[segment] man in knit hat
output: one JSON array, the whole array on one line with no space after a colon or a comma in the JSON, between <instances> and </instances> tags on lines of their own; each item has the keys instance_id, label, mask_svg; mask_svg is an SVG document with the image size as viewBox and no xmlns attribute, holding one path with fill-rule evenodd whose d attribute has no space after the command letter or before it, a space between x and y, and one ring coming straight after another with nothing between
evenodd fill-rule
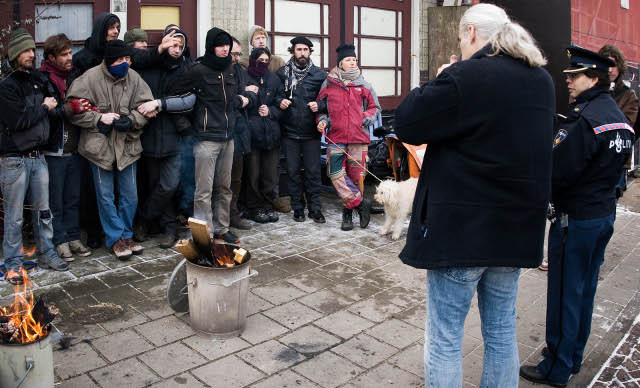
<instances>
[{"instance_id":1,"label":"man in knit hat","mask_svg":"<svg viewBox=\"0 0 640 388\"><path fill-rule=\"evenodd\" d=\"M53 89L47 78L33 68L35 55L35 41L24 28L20 28L13 31L9 38L8 47L8 56L11 66L11 71L0 83L0 105L4 107L0 120L0 177L4 208L4 229L3 250L4 264L7 270L7 280L13 284L20 284L22 280L22 262L24 255L22 240L23 211L25 203L25 195L29 195L26 202L32 207L34 234L37 239L38 266L65 272L70 267L57 254L52 242L53 232L52 216L49 206L49 175L45 158L41 151L47 146L50 130L50 117L62 117L63 113L53 95Z\"/></svg>"},{"instance_id":2,"label":"man in knit hat","mask_svg":"<svg viewBox=\"0 0 640 388\"><path fill-rule=\"evenodd\" d=\"M157 109L142 115L136 108L154 98L149 87L137 73L129 68L131 48L120 40L108 41L105 47L104 60L102 64L87 71L72 84L66 96L67 101L82 98L87 99L98 109L70 116L70 122L82 128L77 152L89 160L95 185L100 221L106 236L106 245L112 249L117 258L123 260L142 253L143 247L133 241L133 219L137 208L136 162L140 157L142 150L140 136L148 118L156 115ZM118 198L117 207L115 201L116 193Z\"/></svg>"},{"instance_id":3,"label":"man in knit hat","mask_svg":"<svg viewBox=\"0 0 640 388\"><path fill-rule=\"evenodd\" d=\"M124 37L124 41L127 46L137 49L144 50L148 50L148 36L145 30L138 28L133 28L125 33Z\"/></svg>"}]
</instances>

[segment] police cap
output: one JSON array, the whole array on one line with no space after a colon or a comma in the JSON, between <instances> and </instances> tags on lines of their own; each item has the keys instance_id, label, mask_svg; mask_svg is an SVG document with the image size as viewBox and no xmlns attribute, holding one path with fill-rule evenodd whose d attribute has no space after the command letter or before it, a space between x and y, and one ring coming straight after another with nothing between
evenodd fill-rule
<instances>
[{"instance_id":1,"label":"police cap","mask_svg":"<svg viewBox=\"0 0 640 388\"><path fill-rule=\"evenodd\" d=\"M598 53L576 46L571 46L567 48L567 52L570 62L570 66L564 70L564 73L576 73L585 71L591 69L601 70L607 73L610 67L616 66L615 62L608 58L598 54Z\"/></svg>"}]
</instances>

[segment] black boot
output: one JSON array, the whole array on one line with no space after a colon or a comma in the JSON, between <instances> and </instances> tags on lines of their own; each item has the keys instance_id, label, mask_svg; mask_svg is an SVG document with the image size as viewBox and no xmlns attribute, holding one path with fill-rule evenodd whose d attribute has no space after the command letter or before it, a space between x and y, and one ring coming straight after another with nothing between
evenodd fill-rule
<instances>
[{"instance_id":1,"label":"black boot","mask_svg":"<svg viewBox=\"0 0 640 388\"><path fill-rule=\"evenodd\" d=\"M356 209L359 215L360 227L362 228L366 228L370 222L371 208L372 207L371 200L365 198L361 202L355 209Z\"/></svg>"},{"instance_id":2,"label":"black boot","mask_svg":"<svg viewBox=\"0 0 640 388\"><path fill-rule=\"evenodd\" d=\"M348 231L353 229L353 223L352 219L353 211L354 210L345 208L343 209L342 218L342 222L341 229L344 231Z\"/></svg>"}]
</instances>

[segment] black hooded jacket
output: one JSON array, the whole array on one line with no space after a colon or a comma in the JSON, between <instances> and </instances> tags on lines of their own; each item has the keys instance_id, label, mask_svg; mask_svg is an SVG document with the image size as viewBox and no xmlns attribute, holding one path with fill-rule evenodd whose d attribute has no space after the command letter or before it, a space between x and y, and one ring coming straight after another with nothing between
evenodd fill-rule
<instances>
[{"instance_id":1,"label":"black hooded jacket","mask_svg":"<svg viewBox=\"0 0 640 388\"><path fill-rule=\"evenodd\" d=\"M150 119L148 124L144 129L141 138L144 156L154 157L158 158L173 155L179 153L180 138L181 134L178 130L173 117L176 113L167 111L166 98L171 96L170 91L172 87L176 82L187 65L193 62L191 59L186 58L182 55L176 59L171 58L166 50L162 56L162 61L158 64L150 68L139 71L140 75L149 86L155 99L160 99L162 104L161 110L155 118ZM185 35L185 48L188 39L182 30L175 30Z\"/></svg>"},{"instance_id":2,"label":"black hooded jacket","mask_svg":"<svg viewBox=\"0 0 640 388\"><path fill-rule=\"evenodd\" d=\"M186 66L185 71L175 84L171 91L172 94L181 94L192 93L196 94L197 99L191 115L191 124L185 115L175 115L179 132L189 130L201 141L226 141L232 139L238 110L242 108L242 101L238 95L248 96L252 94L245 94L237 80L233 65L229 64L224 70L218 71L202 63L203 58L199 58L194 64ZM225 34L231 44L231 35L218 28L213 28L207 32L206 43L207 55L214 55L212 46L219 34Z\"/></svg>"},{"instance_id":3,"label":"black hooded jacket","mask_svg":"<svg viewBox=\"0 0 640 388\"><path fill-rule=\"evenodd\" d=\"M35 150L43 150L47 148L50 134L50 119L58 121L63 119L63 111L60 105L50 112L43 104L45 97L55 97L54 88L45 75L34 69L30 69L26 71L12 71L0 84L0 105L4 107L0 117L0 155L29 152Z\"/></svg>"},{"instance_id":4,"label":"black hooded jacket","mask_svg":"<svg viewBox=\"0 0 640 388\"><path fill-rule=\"evenodd\" d=\"M77 53L73 55L72 61L74 68L77 68L82 74L89 69L98 65L104 60L104 49L107 41L106 35L110 25L115 21L120 22L119 18L114 14L107 12L103 12L95 19L91 36L85 40L84 48ZM156 64L161 61L161 56L156 49L147 50L131 49L132 68L139 70Z\"/></svg>"}]
</instances>

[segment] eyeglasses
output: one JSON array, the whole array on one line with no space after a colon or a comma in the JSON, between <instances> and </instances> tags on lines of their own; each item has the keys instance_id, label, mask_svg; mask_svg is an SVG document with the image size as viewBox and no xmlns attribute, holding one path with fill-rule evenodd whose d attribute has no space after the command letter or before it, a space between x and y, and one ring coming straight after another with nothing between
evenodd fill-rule
<instances>
[{"instance_id":1,"label":"eyeglasses","mask_svg":"<svg viewBox=\"0 0 640 388\"><path fill-rule=\"evenodd\" d=\"M239 57L238 58L242 56L244 54L240 53L236 53L232 52L231 55L231 56L235 57Z\"/></svg>"}]
</instances>

